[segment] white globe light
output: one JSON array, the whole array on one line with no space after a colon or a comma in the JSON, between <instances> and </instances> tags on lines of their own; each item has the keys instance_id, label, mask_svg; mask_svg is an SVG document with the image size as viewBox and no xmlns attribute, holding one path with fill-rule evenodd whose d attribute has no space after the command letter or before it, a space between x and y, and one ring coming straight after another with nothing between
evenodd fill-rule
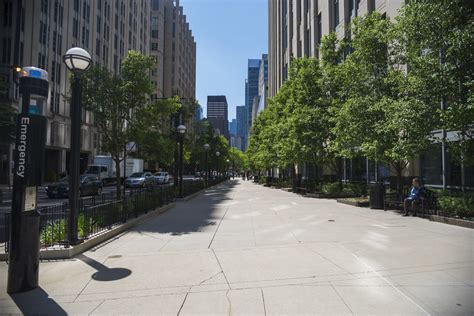
<instances>
[{"instance_id":1,"label":"white globe light","mask_svg":"<svg viewBox=\"0 0 474 316\"><path fill-rule=\"evenodd\" d=\"M220 152L216 152L216 156L220 156Z\"/></svg>"},{"instance_id":2,"label":"white globe light","mask_svg":"<svg viewBox=\"0 0 474 316\"><path fill-rule=\"evenodd\" d=\"M63 59L68 69L74 72L81 72L86 70L90 67L92 59L89 53L85 50L79 47L73 47L68 50L64 56Z\"/></svg>"},{"instance_id":3,"label":"white globe light","mask_svg":"<svg viewBox=\"0 0 474 316\"><path fill-rule=\"evenodd\" d=\"M186 127L183 125L179 125L177 128L177 129L180 134L184 134L186 131Z\"/></svg>"},{"instance_id":4,"label":"white globe light","mask_svg":"<svg viewBox=\"0 0 474 316\"><path fill-rule=\"evenodd\" d=\"M205 145L204 143L204 148L207 152L208 149L209 151L210 145L206 143Z\"/></svg>"}]
</instances>

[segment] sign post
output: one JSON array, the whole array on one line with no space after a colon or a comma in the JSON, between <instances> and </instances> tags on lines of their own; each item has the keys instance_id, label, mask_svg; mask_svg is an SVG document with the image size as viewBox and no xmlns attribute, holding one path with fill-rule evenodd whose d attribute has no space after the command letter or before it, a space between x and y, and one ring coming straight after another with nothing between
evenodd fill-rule
<instances>
[{"instance_id":1,"label":"sign post","mask_svg":"<svg viewBox=\"0 0 474 316\"><path fill-rule=\"evenodd\" d=\"M37 210L37 188L42 184L44 165L44 155L47 121L45 117L41 115L41 107L48 95L48 75L46 71L32 67L24 67L20 80L20 92L22 96L22 111L17 117L12 200L9 251L9 263L7 293L13 293L24 292L38 287L39 269L39 254L40 214ZM34 104L34 109L29 106Z\"/></svg>"}]
</instances>

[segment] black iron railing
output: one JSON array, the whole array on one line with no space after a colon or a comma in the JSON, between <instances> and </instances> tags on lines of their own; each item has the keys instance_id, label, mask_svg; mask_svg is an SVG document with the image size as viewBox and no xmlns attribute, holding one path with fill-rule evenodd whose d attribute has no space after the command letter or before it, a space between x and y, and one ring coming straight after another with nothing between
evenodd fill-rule
<instances>
[{"instance_id":1,"label":"black iron railing","mask_svg":"<svg viewBox=\"0 0 474 316\"><path fill-rule=\"evenodd\" d=\"M78 236L82 239L87 239L110 229L125 222L131 218L135 218L143 214L162 206L172 203L179 194L177 188L170 186L154 186L141 189L136 189L130 190L126 196L118 200L115 192L105 193L99 196L81 198L79 203L80 207L78 219ZM40 240L42 248L52 247L56 245L67 245L67 232L69 212L69 206L67 202L59 204L39 207L40 217ZM3 216L3 226L0 221L0 244L4 242L4 248L6 254L9 248L10 220L10 214L6 212ZM205 188L205 183L203 179L197 180L188 180L183 182L183 195L186 196L193 194ZM208 186L215 185L227 179L222 178L209 180Z\"/></svg>"}]
</instances>

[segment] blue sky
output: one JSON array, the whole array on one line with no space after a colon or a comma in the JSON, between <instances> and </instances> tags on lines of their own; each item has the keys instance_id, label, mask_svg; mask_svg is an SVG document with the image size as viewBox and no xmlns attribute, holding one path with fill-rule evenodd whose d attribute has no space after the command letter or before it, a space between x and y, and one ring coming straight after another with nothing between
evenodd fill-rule
<instances>
[{"instance_id":1,"label":"blue sky","mask_svg":"<svg viewBox=\"0 0 474 316\"><path fill-rule=\"evenodd\" d=\"M226 95L229 106L229 120L235 117L235 107L245 103L245 80L247 76L247 59L252 58L261 58L261 54L268 52L268 34L267 11L268 0L181 0L180 3L183 7L197 44L197 64L196 95L205 112L206 110L207 95Z\"/></svg>"}]
</instances>

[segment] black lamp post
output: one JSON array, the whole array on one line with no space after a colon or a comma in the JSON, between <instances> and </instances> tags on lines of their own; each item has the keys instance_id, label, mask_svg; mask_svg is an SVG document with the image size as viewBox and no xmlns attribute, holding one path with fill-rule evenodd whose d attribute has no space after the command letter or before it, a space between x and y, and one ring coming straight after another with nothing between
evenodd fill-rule
<instances>
[{"instance_id":1,"label":"black lamp post","mask_svg":"<svg viewBox=\"0 0 474 316\"><path fill-rule=\"evenodd\" d=\"M186 131L186 127L183 125L179 125L177 128L178 135L179 139L180 150L179 155L179 186L180 196L182 199L183 195L183 158L184 154L183 151L184 135Z\"/></svg>"},{"instance_id":2,"label":"black lamp post","mask_svg":"<svg viewBox=\"0 0 474 316\"><path fill-rule=\"evenodd\" d=\"M219 181L219 159L220 153L218 150L216 153L216 158L217 156L216 161L217 159L216 163L217 177L217 181Z\"/></svg>"},{"instance_id":3,"label":"black lamp post","mask_svg":"<svg viewBox=\"0 0 474 316\"><path fill-rule=\"evenodd\" d=\"M205 186L208 187L209 170L208 165L208 152L210 148L210 145L206 143L205 145L204 143L205 157Z\"/></svg>"},{"instance_id":4,"label":"black lamp post","mask_svg":"<svg viewBox=\"0 0 474 316\"><path fill-rule=\"evenodd\" d=\"M229 170L230 166L229 165L230 160L228 159L226 159L226 180L230 171Z\"/></svg>"},{"instance_id":5,"label":"black lamp post","mask_svg":"<svg viewBox=\"0 0 474 316\"><path fill-rule=\"evenodd\" d=\"M70 246L79 243L77 224L79 203L80 159L81 127L82 105L81 94L82 92L80 78L82 73L90 67L91 63L91 57L89 53L80 47L75 47L68 50L63 57L63 60L69 70L73 72L73 81L71 105L71 137L70 141L71 145L70 156L69 185L69 201L70 213L68 225L68 237Z\"/></svg>"}]
</instances>

